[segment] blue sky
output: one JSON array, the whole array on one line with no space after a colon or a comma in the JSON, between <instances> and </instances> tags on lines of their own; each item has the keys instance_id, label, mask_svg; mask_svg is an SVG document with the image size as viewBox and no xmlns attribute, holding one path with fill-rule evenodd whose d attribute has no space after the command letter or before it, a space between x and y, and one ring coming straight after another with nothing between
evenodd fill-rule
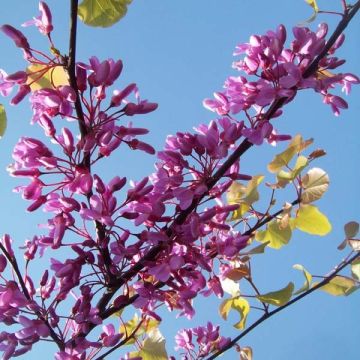
<instances>
[{"instance_id":1,"label":"blue sky","mask_svg":"<svg viewBox=\"0 0 360 360\"><path fill-rule=\"evenodd\" d=\"M134 0L125 19L110 29L93 29L79 24L78 60L85 61L94 54L101 59L110 57L123 60L124 66L119 88L131 82L137 82L142 97L159 103L159 109L150 115L134 119L135 125L149 128L151 132L147 139L160 151L167 134L191 130L193 126L210 121L215 115L202 107L202 100L221 88L226 77L234 73L231 67L233 50L238 43L247 41L251 34L261 34L283 23L287 27L290 38L290 28L311 16L311 9L301 0L284 1L218 0ZM297 232L290 244L279 252L270 250L254 262L255 278L264 292L281 288L291 281L302 283L301 275L291 268L293 264L301 263L312 273L320 275L328 272L345 256L335 248L343 240L343 225L350 220L359 220L360 207L359 166L360 143L359 139L360 87L355 88L348 99L349 109L336 118L318 95L310 92L302 94L286 108L282 117L276 120L276 127L281 133L302 134L305 138L314 137L316 147L324 148L328 155L318 160L315 165L327 171L331 181L329 191L318 204L334 225L332 233L325 237L313 237ZM359 312L360 291L347 298L335 298L321 292L314 294L269 320L243 340L240 345L253 346L255 359L297 360L340 359L354 360L358 358ZM46 219L43 213L28 214L24 211L28 205L11 189L19 183L7 175L5 168L11 161L11 151L18 138L24 134L37 137L39 130L29 125L30 113L27 100L14 109L3 99L9 118L8 129L0 144L0 176L1 180L0 197L3 207L1 214L1 233L9 232L19 244L37 232L37 225ZM224 323L217 314L217 302L200 297L195 303L199 309L199 316L192 322L175 318L175 314L166 314L162 328L164 335L169 334L168 351L173 352L172 336L179 327L190 326L210 320L221 325L225 336L233 336L238 333L230 325L236 321L235 317ZM154 157L131 152L131 162L119 154L107 168L115 171L108 176L120 175L139 180L153 171ZM12 0L3 7L0 16L0 24L9 23L17 27L37 13L37 0ZM347 29L347 40L338 55L348 60L341 71L360 73L358 36L360 32L359 15ZM243 172L251 174L267 174L267 181L273 180L266 170L266 165L280 149L265 146L251 150L241 161ZM47 1L53 12L55 29L54 40L58 48L66 53L68 22L68 1ZM10 73L24 68L20 53L6 37L0 36L0 67ZM29 28L25 31L34 48L47 45L34 29ZM25 355L26 359L35 359L44 351L38 346L33 353ZM337 17L319 16L319 21L328 21L334 26ZM237 355L230 350L222 359L234 359ZM326 5L326 1L319 1L319 5ZM332 1L335 7L341 1Z\"/></svg>"}]
</instances>

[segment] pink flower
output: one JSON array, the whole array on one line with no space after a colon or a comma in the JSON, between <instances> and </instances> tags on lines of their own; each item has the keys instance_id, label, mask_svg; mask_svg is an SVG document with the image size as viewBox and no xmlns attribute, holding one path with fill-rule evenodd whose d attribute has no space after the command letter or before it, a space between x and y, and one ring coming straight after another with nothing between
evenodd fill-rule
<instances>
[{"instance_id":1,"label":"pink flower","mask_svg":"<svg viewBox=\"0 0 360 360\"><path fill-rule=\"evenodd\" d=\"M34 25L35 25L43 35L49 35L53 29L52 20L52 15L50 10L48 6L45 2L41 1L40 0L39 5L40 14L38 17L34 17L33 20L30 20L21 25L25 27L27 26Z\"/></svg>"},{"instance_id":2,"label":"pink flower","mask_svg":"<svg viewBox=\"0 0 360 360\"><path fill-rule=\"evenodd\" d=\"M12 25L1 25L0 30L6 35L12 39L17 47L24 49L26 52L30 52L30 46L26 38L22 33L22 32L11 26Z\"/></svg>"},{"instance_id":3,"label":"pink flower","mask_svg":"<svg viewBox=\"0 0 360 360\"><path fill-rule=\"evenodd\" d=\"M103 333L101 333L100 337L104 346L107 347L112 347L116 345L123 336L123 334L117 332L114 327L112 323L107 325L103 326Z\"/></svg>"}]
</instances>

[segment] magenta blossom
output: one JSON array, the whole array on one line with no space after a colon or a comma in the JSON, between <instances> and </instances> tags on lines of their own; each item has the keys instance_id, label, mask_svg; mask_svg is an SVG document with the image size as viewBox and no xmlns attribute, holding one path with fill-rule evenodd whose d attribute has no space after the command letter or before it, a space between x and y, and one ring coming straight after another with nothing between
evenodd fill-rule
<instances>
[{"instance_id":1,"label":"magenta blossom","mask_svg":"<svg viewBox=\"0 0 360 360\"><path fill-rule=\"evenodd\" d=\"M40 0L39 5L40 14L38 17L34 17L33 20L30 20L21 25L25 27L27 27L25 26L35 25L43 35L48 35L52 32L53 28L52 21L52 15L50 10L46 3Z\"/></svg>"}]
</instances>

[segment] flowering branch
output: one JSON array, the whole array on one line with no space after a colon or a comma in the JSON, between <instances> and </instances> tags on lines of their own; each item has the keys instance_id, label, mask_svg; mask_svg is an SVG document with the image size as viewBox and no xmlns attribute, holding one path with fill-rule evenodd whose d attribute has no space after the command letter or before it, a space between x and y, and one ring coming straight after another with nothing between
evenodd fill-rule
<instances>
[{"instance_id":1,"label":"flowering branch","mask_svg":"<svg viewBox=\"0 0 360 360\"><path fill-rule=\"evenodd\" d=\"M191 205L177 215L170 227L165 230L170 240L174 234L174 226L183 224L189 215L197 208L200 203L209 192L222 177L230 168L246 151L250 149L253 145L248 139L245 139L228 158L206 183L207 191L200 196L193 199ZM134 265L117 279L116 285L111 288L110 287L99 302L100 309L103 309L110 301L119 288L145 267L145 263L150 260L155 258L164 248L164 243L158 245L153 247ZM305 70L303 76L307 78L314 74L318 69L319 62L323 59L345 29L358 11L360 7L360 1L358 1L351 9L348 13L344 14L342 19L325 45L323 49L310 65ZM278 110L284 105L288 98L283 97L274 101L268 110L263 116L263 121L267 121L271 119Z\"/></svg>"},{"instance_id":2,"label":"flowering branch","mask_svg":"<svg viewBox=\"0 0 360 360\"><path fill-rule=\"evenodd\" d=\"M265 321L290 306L319 289L330 282L339 272L348 266L356 260L360 258L360 252L357 252L351 257L346 260L342 261L333 271L320 282L315 285L308 290L295 297L288 302L284 305L273 310L267 312L240 334L233 339L225 346L221 349L207 358L206 360L213 360L237 344L237 342L248 334Z\"/></svg>"}]
</instances>

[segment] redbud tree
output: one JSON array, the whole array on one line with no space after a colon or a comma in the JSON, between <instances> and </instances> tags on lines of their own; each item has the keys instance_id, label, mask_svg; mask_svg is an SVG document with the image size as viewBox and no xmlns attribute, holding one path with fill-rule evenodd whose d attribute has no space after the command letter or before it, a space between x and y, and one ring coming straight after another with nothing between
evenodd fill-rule
<instances>
[{"instance_id":1,"label":"redbud tree","mask_svg":"<svg viewBox=\"0 0 360 360\"><path fill-rule=\"evenodd\" d=\"M164 360L169 359L214 359L224 353L230 358L251 359L253 350L243 344L243 338L273 316L317 290L321 290L335 296L352 294L360 285L359 223L352 221L345 224L344 240L340 239L339 249L347 252L333 270L324 275L315 275L299 263L293 266L304 275L303 285L291 281L291 273L283 275L286 286L274 289L260 287L255 274L261 259L286 246L295 231L303 232L303 237L329 235L332 225L317 204L329 187L329 174L318 165L326 152L298 134L284 134L278 119L286 116L286 108L304 92L316 97L337 116L348 107L345 97L360 80L346 69L345 61L338 53L345 40L344 32L359 10L360 0L354 3L338 0L336 9L321 9L315 1L307 0L315 15L305 24L288 29L283 25L276 25L266 33L251 35L247 42L238 44L234 51L233 73L225 79L223 87L202 102L204 107L212 112L213 118L209 123L201 122L192 130L180 128L176 134L167 136L163 149L155 150L148 129L139 125L141 119L158 109L158 103L145 99L136 82L124 83L122 79L126 66L120 59L100 59L95 54L88 59L77 58L78 28L79 20L90 26L109 27L124 16L131 1L70 0L69 49L60 48L54 39L57 30L53 25L53 15L47 3L39 1L39 14L21 25L36 28L47 44L39 49L16 24L3 24L0 31L22 52L26 65L13 73L0 69L0 92L14 106L29 100L32 113L31 120L39 136L23 134L14 147L8 172L22 183L14 189L27 203L28 216L41 211L44 218L39 231L23 243L6 233L0 240L0 348L3 360L28 354L45 342L53 343L53 352L46 357L59 360L122 359ZM197 307L205 307L212 297L218 299L218 315L211 313L204 324L177 329L172 349L167 347L160 326L170 318L183 317L196 320ZM125 154L127 163L136 166L128 149L141 153L154 163L154 171L141 179L128 178L127 169L115 167L113 159L118 154ZM277 153L264 169L249 174L244 164L247 154L275 145ZM228 336L228 331L217 323L235 315L236 336ZM6 125L5 106L0 106L0 133L4 136ZM332 28L325 23L311 24L321 16L332 17Z\"/></svg>"}]
</instances>

